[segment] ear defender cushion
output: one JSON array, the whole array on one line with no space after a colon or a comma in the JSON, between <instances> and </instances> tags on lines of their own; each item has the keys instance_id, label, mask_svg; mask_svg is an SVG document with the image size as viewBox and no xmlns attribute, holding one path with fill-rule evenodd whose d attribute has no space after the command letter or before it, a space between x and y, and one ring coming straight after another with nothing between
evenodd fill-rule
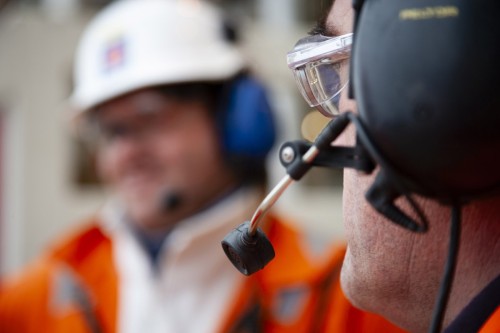
<instances>
[{"instance_id":1,"label":"ear defender cushion","mask_svg":"<svg viewBox=\"0 0 500 333\"><path fill-rule=\"evenodd\" d=\"M264 86L254 78L245 75L232 80L227 91L225 107L223 114L222 137L225 150L228 156L248 158L259 160L264 160L274 144L276 137L275 122L270 104Z\"/></svg>"}]
</instances>

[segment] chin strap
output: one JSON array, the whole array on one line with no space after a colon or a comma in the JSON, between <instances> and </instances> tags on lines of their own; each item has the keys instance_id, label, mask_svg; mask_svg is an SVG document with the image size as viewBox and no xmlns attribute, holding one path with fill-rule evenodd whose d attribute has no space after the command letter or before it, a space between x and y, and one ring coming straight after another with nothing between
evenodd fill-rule
<instances>
[{"instance_id":1,"label":"chin strap","mask_svg":"<svg viewBox=\"0 0 500 333\"><path fill-rule=\"evenodd\" d=\"M374 182L368 190L365 195L366 200L380 213L395 223L414 232L426 232L428 229L428 222L426 217L419 205L414 200L411 195L403 190L397 188L397 184L392 181L385 170L380 170L376 177ZM396 199L402 196L405 198L415 215L419 218L418 222L416 221L401 210L395 203Z\"/></svg>"},{"instance_id":2,"label":"chin strap","mask_svg":"<svg viewBox=\"0 0 500 333\"><path fill-rule=\"evenodd\" d=\"M452 284L456 268L460 242L461 228L461 206L458 204L453 204L451 212L450 233L447 260L445 266L445 271L442 278L438 295L433 313L433 316L429 330L429 333L436 333L441 332L445 312L449 299Z\"/></svg>"}]
</instances>

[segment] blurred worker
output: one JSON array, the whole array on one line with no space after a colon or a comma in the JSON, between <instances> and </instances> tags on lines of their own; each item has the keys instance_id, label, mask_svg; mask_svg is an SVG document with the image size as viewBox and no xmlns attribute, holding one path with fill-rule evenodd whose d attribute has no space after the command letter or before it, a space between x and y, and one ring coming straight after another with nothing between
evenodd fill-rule
<instances>
[{"instance_id":1,"label":"blurred worker","mask_svg":"<svg viewBox=\"0 0 500 333\"><path fill-rule=\"evenodd\" d=\"M128 0L111 4L93 20L84 33L78 49L75 73L76 85L71 99L77 121L86 139L90 139L97 150L98 172L113 194L103 210L71 235L67 235L18 277L4 282L0 296L0 332L312 332L324 329L327 321L335 321L334 332L356 332L347 325L370 325L376 332L380 320L351 307L338 288L339 269L343 254L342 248L333 254L326 268L313 261L302 236L273 216L267 218L266 229L278 255L271 265L249 278L242 275L229 263L219 245L227 231L250 217L263 195L266 183L265 159L275 140L275 129L272 114L262 86L248 74L247 65L234 43L234 35L215 7L201 1L145 0ZM327 290L337 293L340 301L335 304L327 303ZM333 306L335 316L328 315Z\"/></svg>"}]
</instances>

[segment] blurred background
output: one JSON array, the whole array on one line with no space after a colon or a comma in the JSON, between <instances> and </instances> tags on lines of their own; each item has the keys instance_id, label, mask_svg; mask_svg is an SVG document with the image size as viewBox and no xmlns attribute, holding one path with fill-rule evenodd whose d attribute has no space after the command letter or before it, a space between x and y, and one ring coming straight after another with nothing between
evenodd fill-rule
<instances>
[{"instance_id":1,"label":"blurred background","mask_svg":"<svg viewBox=\"0 0 500 333\"><path fill-rule=\"evenodd\" d=\"M106 193L95 177L92 157L71 131L66 101L71 90L72 78L72 60L81 31L95 12L112 1L98 0L0 0L0 275L11 272L34 258L61 232L70 228L97 211L104 201ZM299 38L308 33L328 4L329 0L212 0L226 9L230 17L238 26L242 48L251 61L254 73L267 84L276 113L279 132L278 142L268 161L270 176L269 187L274 186L285 174L276 152L283 141L311 136L311 127L302 128L303 120L311 111L301 98L286 64L286 54ZM337 170L314 169L300 182L292 185L276 205L275 209L302 227L329 237L333 240L343 237L341 218L341 195L342 173Z\"/></svg>"}]
</instances>

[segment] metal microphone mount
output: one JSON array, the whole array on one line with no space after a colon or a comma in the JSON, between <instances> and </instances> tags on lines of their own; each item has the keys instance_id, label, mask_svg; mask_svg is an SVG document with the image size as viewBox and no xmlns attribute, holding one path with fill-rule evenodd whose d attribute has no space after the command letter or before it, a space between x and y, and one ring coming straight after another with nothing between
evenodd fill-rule
<instances>
[{"instance_id":1,"label":"metal microphone mount","mask_svg":"<svg viewBox=\"0 0 500 333\"><path fill-rule=\"evenodd\" d=\"M250 275L265 267L275 256L274 250L271 243L264 232L258 227L265 215L291 183L299 180L314 166L337 168L350 167L366 173L371 173L376 165L361 145L357 144L353 147L332 146L331 143L345 130L353 115L345 113L330 121L318 136L313 144L302 140L286 142L281 146L279 155L281 164L286 168L287 174L271 191L257 208L251 220L244 222L226 236L222 242L223 249L229 259L238 270L245 275Z\"/></svg>"}]
</instances>

